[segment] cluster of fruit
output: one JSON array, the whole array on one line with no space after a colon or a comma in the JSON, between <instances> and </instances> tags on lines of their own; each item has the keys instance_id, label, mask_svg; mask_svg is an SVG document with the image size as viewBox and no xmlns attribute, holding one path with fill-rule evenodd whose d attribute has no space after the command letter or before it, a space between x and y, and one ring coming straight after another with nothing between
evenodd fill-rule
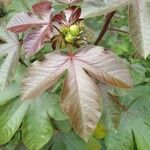
<instances>
[{"instance_id":1,"label":"cluster of fruit","mask_svg":"<svg viewBox=\"0 0 150 150\"><path fill-rule=\"evenodd\" d=\"M79 26L75 25L71 25L70 27L64 26L61 28L61 32L64 36L65 37L65 41L69 43L74 43L74 42L78 37L79 36L81 31L80 30Z\"/></svg>"}]
</instances>

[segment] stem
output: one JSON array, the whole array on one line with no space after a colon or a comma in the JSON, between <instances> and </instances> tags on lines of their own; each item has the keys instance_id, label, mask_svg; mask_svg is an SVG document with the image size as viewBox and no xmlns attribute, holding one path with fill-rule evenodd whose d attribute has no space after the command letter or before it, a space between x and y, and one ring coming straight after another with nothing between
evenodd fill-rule
<instances>
[{"instance_id":1,"label":"stem","mask_svg":"<svg viewBox=\"0 0 150 150\"><path fill-rule=\"evenodd\" d=\"M62 34L60 30L54 25L52 26L61 34Z\"/></svg>"},{"instance_id":2,"label":"stem","mask_svg":"<svg viewBox=\"0 0 150 150\"><path fill-rule=\"evenodd\" d=\"M26 67L28 67L28 65L23 61L21 57L19 58L19 62L25 66Z\"/></svg>"},{"instance_id":3,"label":"stem","mask_svg":"<svg viewBox=\"0 0 150 150\"><path fill-rule=\"evenodd\" d=\"M129 34L129 32L117 29L112 28L108 28L109 31L114 31L126 34Z\"/></svg>"},{"instance_id":4,"label":"stem","mask_svg":"<svg viewBox=\"0 0 150 150\"><path fill-rule=\"evenodd\" d=\"M112 12L107 14L106 19L101 31L100 32L100 33L95 43L94 44L94 45L98 45L101 41L106 32L107 31L112 18L114 15L116 11L114 11Z\"/></svg>"}]
</instances>

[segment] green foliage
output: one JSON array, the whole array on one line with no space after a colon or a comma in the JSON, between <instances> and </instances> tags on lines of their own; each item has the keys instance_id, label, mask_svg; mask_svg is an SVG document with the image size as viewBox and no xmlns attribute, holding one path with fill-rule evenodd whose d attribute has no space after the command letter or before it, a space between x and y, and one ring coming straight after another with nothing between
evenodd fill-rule
<instances>
[{"instance_id":1,"label":"green foliage","mask_svg":"<svg viewBox=\"0 0 150 150\"><path fill-rule=\"evenodd\" d=\"M135 149L135 143L138 150L149 150L150 148L149 139L150 141L150 131L149 133L150 127L150 122L149 118L150 110L150 86L140 86L136 88L126 96L122 99L122 102L126 103L126 107L128 107L128 108L127 112L123 112L122 114L120 124L116 134L110 133L109 132L105 140L107 148L109 150L115 149L116 150L120 150L120 149L124 150L131 149L129 150Z\"/></svg>"},{"instance_id":2,"label":"green foliage","mask_svg":"<svg viewBox=\"0 0 150 150\"><path fill-rule=\"evenodd\" d=\"M87 143L82 140L72 129L70 122L60 107L60 96L56 95L61 93L63 78L58 81L52 89L49 89L43 94L33 100L20 101L20 83L26 71L26 67L24 67L20 64L17 65L17 70L15 76L11 85L6 88L3 92L0 92L0 150L6 149L11 150L49 150L47 149L56 150L99 150L103 149L110 150L150 150L150 116L149 118L150 110L150 56L146 59L141 58L138 53L135 52L135 48L131 42L129 34L128 26L127 7L118 11L115 15L109 27L109 29L99 45L111 50L121 57L128 66L130 70L135 88L134 90L128 91L117 89L107 87L107 92L118 97L121 103L125 105L128 111L123 111L110 97L109 95L102 95L106 98L103 101L103 112L101 120L94 133ZM84 3L82 16L86 17L86 25L94 30L94 36L91 42L94 42L98 35L99 31L103 24L104 18L98 14L105 14L108 8L108 5L100 5L101 3L94 1L92 8L97 8L97 12L94 12L89 5ZM12 4L6 8L7 15L5 19L7 20L16 13L19 12L31 10L31 5L38 1L36 0L12 0ZM49 44L45 44L41 51L39 52L25 63L29 64L34 61L42 59L44 55L52 51L52 49ZM55 3L55 7L59 10L65 8L66 5ZM94 3L104 7L103 11L99 11L99 8L94 5ZM70 43L74 42L71 34L72 37L67 37L66 41ZM5 59L2 58L0 63L1 65ZM113 6L110 11L114 10ZM115 9L119 7L116 5ZM91 16L94 18L87 18ZM88 8L89 12L86 10Z\"/></svg>"}]
</instances>

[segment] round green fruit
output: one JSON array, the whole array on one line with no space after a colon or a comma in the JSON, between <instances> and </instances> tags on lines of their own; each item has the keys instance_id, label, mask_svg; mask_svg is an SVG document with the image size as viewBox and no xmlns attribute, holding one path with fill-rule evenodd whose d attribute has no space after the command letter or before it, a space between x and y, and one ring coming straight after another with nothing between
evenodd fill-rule
<instances>
[{"instance_id":1,"label":"round green fruit","mask_svg":"<svg viewBox=\"0 0 150 150\"><path fill-rule=\"evenodd\" d=\"M80 34L80 30L78 26L76 25L71 25L69 29L71 34L74 36L78 36Z\"/></svg>"},{"instance_id":2,"label":"round green fruit","mask_svg":"<svg viewBox=\"0 0 150 150\"><path fill-rule=\"evenodd\" d=\"M69 32L69 28L65 26L64 25L61 29L61 33L65 35Z\"/></svg>"},{"instance_id":3,"label":"round green fruit","mask_svg":"<svg viewBox=\"0 0 150 150\"><path fill-rule=\"evenodd\" d=\"M69 43L73 43L74 39L74 36L70 33L69 33L65 36L65 40Z\"/></svg>"}]
</instances>

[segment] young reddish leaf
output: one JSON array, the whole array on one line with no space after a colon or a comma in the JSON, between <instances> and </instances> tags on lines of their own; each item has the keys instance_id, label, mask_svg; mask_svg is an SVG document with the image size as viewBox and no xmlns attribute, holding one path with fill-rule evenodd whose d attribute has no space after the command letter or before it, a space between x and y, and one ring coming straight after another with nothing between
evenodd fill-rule
<instances>
[{"instance_id":1,"label":"young reddish leaf","mask_svg":"<svg viewBox=\"0 0 150 150\"><path fill-rule=\"evenodd\" d=\"M44 2L40 2L33 5L32 8L35 13L41 15L45 13L46 12L50 11L52 7L52 3L48 1L42 1Z\"/></svg>"},{"instance_id":2,"label":"young reddish leaf","mask_svg":"<svg viewBox=\"0 0 150 150\"><path fill-rule=\"evenodd\" d=\"M60 3L75 4L78 3L82 0L55 0Z\"/></svg>"},{"instance_id":3,"label":"young reddish leaf","mask_svg":"<svg viewBox=\"0 0 150 150\"><path fill-rule=\"evenodd\" d=\"M19 13L17 14L8 22L7 29L11 31L12 32L17 32L15 33L19 32L23 32L30 28L40 26L43 24L44 24L44 20L38 18L37 16L28 14L29 13L21 12L23 13Z\"/></svg>"},{"instance_id":4,"label":"young reddish leaf","mask_svg":"<svg viewBox=\"0 0 150 150\"><path fill-rule=\"evenodd\" d=\"M8 24L7 28L11 31L14 32L20 32L25 31L29 28L35 27L34 28L26 37L23 44L25 52L28 54L26 55L30 55L34 54L39 51L43 44L46 38L50 38L49 39L53 36L53 30L51 20L52 13L53 9L51 7L51 3L47 1L39 3L33 5L33 10L39 15L38 17L34 15L30 15L26 13L22 13L18 14L13 18L12 18ZM38 18L40 17L41 19ZM41 11L40 9L41 7Z\"/></svg>"},{"instance_id":5,"label":"young reddish leaf","mask_svg":"<svg viewBox=\"0 0 150 150\"><path fill-rule=\"evenodd\" d=\"M41 28L39 28L35 30L30 32L26 37L23 43L23 48L24 46L25 51L29 56L39 51L42 46L44 42L46 33L48 32L49 28L46 24L45 26L44 26Z\"/></svg>"},{"instance_id":6,"label":"young reddish leaf","mask_svg":"<svg viewBox=\"0 0 150 150\"><path fill-rule=\"evenodd\" d=\"M69 70L67 76L65 80L62 95L62 100L61 104L64 111L69 117L74 128L81 137L87 140L94 130L101 114L101 97L98 93L97 87L95 83L85 71L92 75L102 82L117 87L128 88L132 86L130 76L127 69L120 60L113 53L108 51L106 53L103 48L88 45L86 47L79 49L79 53L73 56L63 55L55 53L50 54L44 61L40 62L35 62L29 70L23 82L22 87L22 99L30 99L37 96L50 87L57 81L65 70Z\"/></svg>"},{"instance_id":7,"label":"young reddish leaf","mask_svg":"<svg viewBox=\"0 0 150 150\"><path fill-rule=\"evenodd\" d=\"M53 21L55 21L61 24L63 24L67 26L69 26L76 22L80 17L81 13L81 8L76 6L72 6L72 7L66 9L62 12L61 13L56 15L53 17Z\"/></svg>"}]
</instances>

